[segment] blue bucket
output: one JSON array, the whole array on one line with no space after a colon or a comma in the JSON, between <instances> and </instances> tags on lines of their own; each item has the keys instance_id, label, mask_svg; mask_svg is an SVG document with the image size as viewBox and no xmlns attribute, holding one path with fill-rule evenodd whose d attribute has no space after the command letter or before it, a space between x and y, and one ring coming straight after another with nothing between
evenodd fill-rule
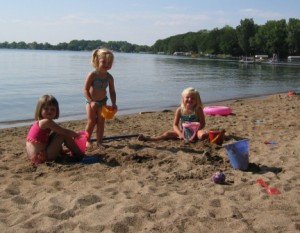
<instances>
[{"instance_id":1,"label":"blue bucket","mask_svg":"<svg viewBox=\"0 0 300 233\"><path fill-rule=\"evenodd\" d=\"M226 149L230 162L231 166L235 169L243 170L247 170L248 169L249 161L249 141L248 139L244 139L244 140L239 141L232 143L231 143L224 145Z\"/></svg>"}]
</instances>

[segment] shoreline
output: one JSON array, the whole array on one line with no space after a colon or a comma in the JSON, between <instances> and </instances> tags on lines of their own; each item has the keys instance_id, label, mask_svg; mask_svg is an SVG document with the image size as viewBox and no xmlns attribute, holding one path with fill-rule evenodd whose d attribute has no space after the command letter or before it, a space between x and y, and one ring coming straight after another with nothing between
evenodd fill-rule
<instances>
[{"instance_id":1,"label":"shoreline","mask_svg":"<svg viewBox=\"0 0 300 233\"><path fill-rule=\"evenodd\" d=\"M238 99L245 100L255 98L260 98L272 95L288 93L286 92L276 92L274 93L262 95L255 95L247 97L240 97L214 101L208 101L203 103L205 106L210 105L214 105L223 104ZM33 117L32 119L24 119L8 121L1 121L0 124L0 130L9 128L14 127L19 127L31 125L34 121ZM117 113L117 117L120 116L135 114L141 112L157 112L165 110L171 110L175 109L178 105L173 105L175 106L170 106L162 108L156 109L148 109L144 111L130 110L122 110ZM60 117L57 121L57 122L62 123L62 122L71 121L86 120L85 118L85 114L78 114L76 115L66 116Z\"/></svg>"}]
</instances>

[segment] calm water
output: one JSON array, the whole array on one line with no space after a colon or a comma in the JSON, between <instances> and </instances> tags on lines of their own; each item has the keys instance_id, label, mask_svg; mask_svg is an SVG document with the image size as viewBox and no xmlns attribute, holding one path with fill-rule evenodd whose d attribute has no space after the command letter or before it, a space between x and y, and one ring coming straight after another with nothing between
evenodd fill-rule
<instances>
[{"instance_id":1,"label":"calm water","mask_svg":"<svg viewBox=\"0 0 300 233\"><path fill-rule=\"evenodd\" d=\"M258 65L242 65L235 61L195 59L173 56L115 53L115 62L110 72L114 76L119 110L118 114L124 114L143 111L157 110L177 106L180 101L180 94L183 89L189 86L193 86L199 90L204 103L227 99L269 94L291 90L298 91L300 82L299 77L300 66L262 64ZM61 113L60 120L85 119L85 104L82 90L87 73L93 69L90 62L92 52L49 51L11 50L0 49L0 128L22 125L31 123L37 101L41 95L52 94L57 98L60 104Z\"/></svg>"}]
</instances>

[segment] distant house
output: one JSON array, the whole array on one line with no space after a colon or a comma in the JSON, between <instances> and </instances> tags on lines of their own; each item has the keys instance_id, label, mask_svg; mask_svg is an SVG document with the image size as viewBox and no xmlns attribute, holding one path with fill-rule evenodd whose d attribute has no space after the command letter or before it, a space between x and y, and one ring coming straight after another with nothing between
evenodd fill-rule
<instances>
[{"instance_id":1,"label":"distant house","mask_svg":"<svg viewBox=\"0 0 300 233\"><path fill-rule=\"evenodd\" d=\"M173 55L178 56L191 56L192 55L191 52L174 52Z\"/></svg>"}]
</instances>

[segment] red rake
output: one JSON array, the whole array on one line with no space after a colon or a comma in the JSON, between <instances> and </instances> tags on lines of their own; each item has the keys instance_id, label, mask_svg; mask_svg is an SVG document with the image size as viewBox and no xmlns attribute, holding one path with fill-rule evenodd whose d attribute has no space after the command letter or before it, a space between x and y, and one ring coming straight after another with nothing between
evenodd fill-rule
<instances>
[{"instance_id":1,"label":"red rake","mask_svg":"<svg viewBox=\"0 0 300 233\"><path fill-rule=\"evenodd\" d=\"M272 188L267 185L262 179L257 179L257 182L267 189L267 191L270 195L279 194L281 193L277 188L273 187Z\"/></svg>"}]
</instances>

